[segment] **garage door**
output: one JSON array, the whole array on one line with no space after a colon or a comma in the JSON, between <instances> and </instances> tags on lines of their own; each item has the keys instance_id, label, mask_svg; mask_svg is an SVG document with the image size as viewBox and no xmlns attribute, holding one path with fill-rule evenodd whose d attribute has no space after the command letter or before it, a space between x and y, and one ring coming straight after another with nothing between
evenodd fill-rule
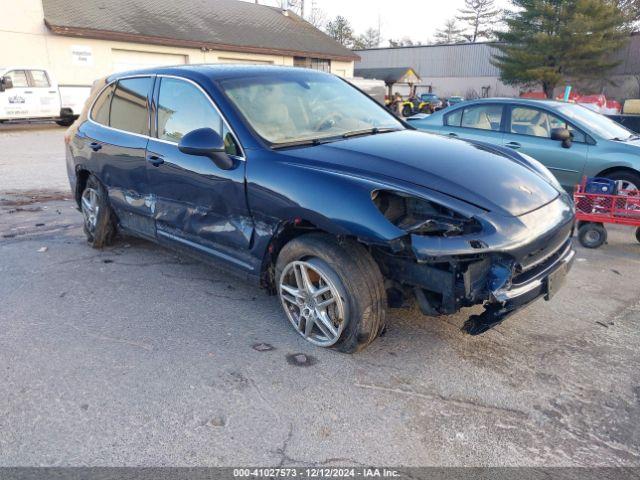
<instances>
[{"instance_id":1,"label":"garage door","mask_svg":"<svg viewBox=\"0 0 640 480\"><path fill-rule=\"evenodd\" d=\"M118 72L160 66L187 64L187 59L185 55L146 52L130 50L112 49L112 56L113 61L112 68L112 72Z\"/></svg>"}]
</instances>

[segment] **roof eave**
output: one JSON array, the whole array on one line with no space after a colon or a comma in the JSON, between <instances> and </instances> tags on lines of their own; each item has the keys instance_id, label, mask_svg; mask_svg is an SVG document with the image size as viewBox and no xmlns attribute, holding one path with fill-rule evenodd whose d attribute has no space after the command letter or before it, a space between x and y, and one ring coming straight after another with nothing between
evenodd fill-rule
<instances>
[{"instance_id":1,"label":"roof eave","mask_svg":"<svg viewBox=\"0 0 640 480\"><path fill-rule=\"evenodd\" d=\"M339 61L359 61L360 57L356 54L346 55L340 55L323 52L304 51L252 46L221 44L170 38L94 29L53 25L45 19L45 24L52 33L57 35L105 40L120 41L145 44L162 45L166 46L217 50L234 52L264 54L269 55L299 56L323 58Z\"/></svg>"}]
</instances>

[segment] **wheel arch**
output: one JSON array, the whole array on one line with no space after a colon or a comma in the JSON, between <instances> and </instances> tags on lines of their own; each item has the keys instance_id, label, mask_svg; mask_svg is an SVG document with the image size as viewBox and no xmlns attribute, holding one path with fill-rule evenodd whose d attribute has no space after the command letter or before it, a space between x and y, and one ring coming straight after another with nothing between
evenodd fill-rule
<instances>
[{"instance_id":1,"label":"wheel arch","mask_svg":"<svg viewBox=\"0 0 640 480\"><path fill-rule=\"evenodd\" d=\"M640 171L637 170L631 167L626 166L622 165L613 166L599 172L596 176L603 177L615 172L623 172L630 173L635 175L640 176Z\"/></svg>"},{"instance_id":2,"label":"wheel arch","mask_svg":"<svg viewBox=\"0 0 640 480\"><path fill-rule=\"evenodd\" d=\"M262 260L260 275L260 285L272 294L276 294L275 281L275 265L281 250L290 241L303 235L310 233L323 233L339 237L336 234L319 227L311 221L299 217L289 220L280 223L271 237Z\"/></svg>"},{"instance_id":3,"label":"wheel arch","mask_svg":"<svg viewBox=\"0 0 640 480\"><path fill-rule=\"evenodd\" d=\"M74 198L79 208L82 194L86 186L88 179L91 174L91 172L83 167L78 167L76 174L76 186L74 194Z\"/></svg>"}]
</instances>

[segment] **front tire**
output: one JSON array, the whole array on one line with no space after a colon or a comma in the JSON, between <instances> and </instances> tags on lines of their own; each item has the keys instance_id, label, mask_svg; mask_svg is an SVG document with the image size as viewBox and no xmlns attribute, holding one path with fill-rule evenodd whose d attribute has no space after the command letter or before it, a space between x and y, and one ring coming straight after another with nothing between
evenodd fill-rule
<instances>
[{"instance_id":1,"label":"front tire","mask_svg":"<svg viewBox=\"0 0 640 480\"><path fill-rule=\"evenodd\" d=\"M640 190L640 174L635 173L630 171L622 170L616 170L606 175L605 177L616 182L618 193L622 190L627 190L636 191Z\"/></svg>"},{"instance_id":2,"label":"front tire","mask_svg":"<svg viewBox=\"0 0 640 480\"><path fill-rule=\"evenodd\" d=\"M599 223L587 222L580 225L578 232L578 239L583 247L593 249L598 248L606 242L607 238L607 232L604 226Z\"/></svg>"},{"instance_id":3,"label":"front tire","mask_svg":"<svg viewBox=\"0 0 640 480\"><path fill-rule=\"evenodd\" d=\"M108 200L107 191L98 179L94 175L90 175L86 185L81 195L80 205L84 220L84 232L90 245L95 248L100 249L113 243L117 231L115 216L109 204Z\"/></svg>"},{"instance_id":4,"label":"front tire","mask_svg":"<svg viewBox=\"0 0 640 480\"><path fill-rule=\"evenodd\" d=\"M55 123L60 126L64 127L68 127L72 125L74 123L75 119L71 118L65 119L67 118L64 119L56 120Z\"/></svg>"},{"instance_id":5,"label":"front tire","mask_svg":"<svg viewBox=\"0 0 640 480\"><path fill-rule=\"evenodd\" d=\"M408 117L412 116L413 112L413 110L410 106L406 105L402 108L402 114L404 117Z\"/></svg>"},{"instance_id":6,"label":"front tire","mask_svg":"<svg viewBox=\"0 0 640 480\"><path fill-rule=\"evenodd\" d=\"M367 347L384 330L386 314L386 294L381 273L377 265L369 253L362 245L350 240L339 241L331 236L319 233L312 233L293 239L283 247L276 263L276 276L277 288L284 311L296 331L308 341L318 346L333 348L344 353L354 353Z\"/></svg>"}]
</instances>

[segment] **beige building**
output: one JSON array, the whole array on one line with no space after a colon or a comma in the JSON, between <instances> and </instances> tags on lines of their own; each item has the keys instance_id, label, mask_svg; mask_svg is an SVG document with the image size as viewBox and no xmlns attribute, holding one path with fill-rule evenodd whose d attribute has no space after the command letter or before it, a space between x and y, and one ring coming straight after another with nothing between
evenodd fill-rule
<instances>
[{"instance_id":1,"label":"beige building","mask_svg":"<svg viewBox=\"0 0 640 480\"><path fill-rule=\"evenodd\" d=\"M345 77L352 77L356 55L293 13L272 7L233 0L3 0L0 18L0 66L31 66L49 68L62 86L90 86L94 80L114 72L163 65L206 63L247 63L298 66L323 70Z\"/></svg>"}]
</instances>

